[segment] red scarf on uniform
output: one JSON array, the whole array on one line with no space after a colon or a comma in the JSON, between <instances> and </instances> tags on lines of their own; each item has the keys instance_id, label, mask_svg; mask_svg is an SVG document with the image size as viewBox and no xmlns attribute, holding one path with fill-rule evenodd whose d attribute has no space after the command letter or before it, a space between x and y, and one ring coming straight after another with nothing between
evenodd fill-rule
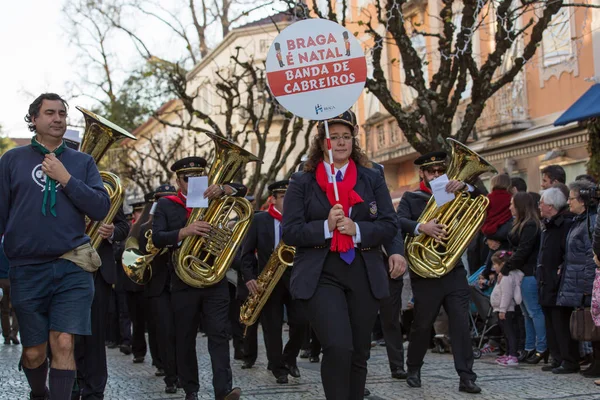
<instances>
[{"instance_id":1,"label":"red scarf on uniform","mask_svg":"<svg viewBox=\"0 0 600 400\"><path fill-rule=\"evenodd\" d=\"M183 195L181 191L178 191L176 196L172 195L166 196L163 197L171 201L180 205L185 208L186 208L187 213L186 218L189 218L190 215L192 210L191 208L186 207L186 199L184 195Z\"/></svg>"},{"instance_id":2,"label":"red scarf on uniform","mask_svg":"<svg viewBox=\"0 0 600 400\"><path fill-rule=\"evenodd\" d=\"M423 180L421 180L420 183L419 189L422 191L427 193L431 195L432 193L431 189L428 187L427 186Z\"/></svg>"},{"instance_id":3,"label":"red scarf on uniform","mask_svg":"<svg viewBox=\"0 0 600 400\"><path fill-rule=\"evenodd\" d=\"M275 208L273 204L270 204L268 210L269 215L270 215L281 223L282 221L282 214Z\"/></svg>"},{"instance_id":4,"label":"red scarf on uniform","mask_svg":"<svg viewBox=\"0 0 600 400\"><path fill-rule=\"evenodd\" d=\"M488 194L489 204L487 210L487 215L481 230L484 235L489 236L495 233L499 227L511 219L512 215L510 209L510 203L512 196L512 194L506 190L499 190L497 189Z\"/></svg>"},{"instance_id":5,"label":"red scarf on uniform","mask_svg":"<svg viewBox=\"0 0 600 400\"><path fill-rule=\"evenodd\" d=\"M353 160L349 158L349 163L342 181L337 183L339 198L338 203L342 205L345 216L349 216L349 209L356 204L364 201L354 190L357 180L357 169ZM329 201L332 206L336 204L333 183L330 182L323 162L319 162L316 168L315 174L317 182L320 187L326 194ZM348 235L343 235L336 229L334 229L330 250L336 252L343 253L353 248L354 244L352 237Z\"/></svg>"}]
</instances>

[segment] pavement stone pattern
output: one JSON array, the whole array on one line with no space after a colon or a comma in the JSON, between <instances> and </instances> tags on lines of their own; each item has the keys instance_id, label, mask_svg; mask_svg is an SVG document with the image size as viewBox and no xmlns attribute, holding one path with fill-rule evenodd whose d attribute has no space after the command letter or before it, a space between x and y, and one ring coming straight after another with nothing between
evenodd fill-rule
<instances>
[{"instance_id":1,"label":"pavement stone pattern","mask_svg":"<svg viewBox=\"0 0 600 400\"><path fill-rule=\"evenodd\" d=\"M558 376L541 370L541 364L536 366L502 367L495 364L493 356L484 356L475 362L475 371L479 377L477 382L482 388L482 395L465 394L458 391L458 378L454 369L452 356L447 354L428 354L422 372L423 387L418 389L409 388L404 381L392 379L390 375L385 348L376 346L372 350L366 387L371 391L370 400L473 399L481 400L520 399L579 399L583 400L600 399L600 387L595 386L592 379L584 378L578 374ZM305 359L298 359L298 364L302 377L297 379L291 377L288 385L278 385L270 372L266 368L267 363L261 332L259 338L259 357L253 369L241 370L242 361L232 360L234 386L242 387L244 400L325 400L320 381L320 364L311 364ZM109 372L109 377L105 395L105 400L168 400L183 399L184 395L181 389L174 395L165 394L162 378L154 376L155 369L151 365L149 353L144 364L132 364L132 357L121 354L118 349L107 349ZM28 400L28 389L25 377L16 367L22 350L20 346L0 344L0 400ZM197 340L201 390L199 398L204 399L213 399L210 362L206 345L206 338L199 334Z\"/></svg>"}]
</instances>

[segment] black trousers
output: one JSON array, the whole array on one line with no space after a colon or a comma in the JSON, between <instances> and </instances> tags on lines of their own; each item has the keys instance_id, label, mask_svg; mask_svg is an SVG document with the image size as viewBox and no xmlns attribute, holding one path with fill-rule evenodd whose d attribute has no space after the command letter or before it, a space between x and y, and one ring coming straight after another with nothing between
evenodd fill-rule
<instances>
[{"instance_id":1,"label":"black trousers","mask_svg":"<svg viewBox=\"0 0 600 400\"><path fill-rule=\"evenodd\" d=\"M106 338L106 326L108 311L108 307L111 291L111 286L102 277L98 271L94 280L95 292L91 310L91 335L87 336L76 336L75 341L75 358L77 370L77 378L82 400L90 400L103 399L108 376L107 367L105 342Z\"/></svg>"},{"instance_id":2,"label":"black trousers","mask_svg":"<svg viewBox=\"0 0 600 400\"><path fill-rule=\"evenodd\" d=\"M402 331L400 320L400 315L402 303L403 278L397 280L389 279L390 296L381 300L380 305L380 310L379 314L381 322L381 327L386 346L390 369L393 372L399 369L404 369L404 355Z\"/></svg>"},{"instance_id":3,"label":"black trousers","mask_svg":"<svg viewBox=\"0 0 600 400\"><path fill-rule=\"evenodd\" d=\"M170 293L175 326L177 369L182 386L186 394L199 391L199 383L196 347L196 338L200 321L208 339L208 351L211 358L215 399L220 400L232 389L232 373L230 363L229 341L230 327L228 309L229 311L229 293L227 280L223 280L216 285L201 289L191 288Z\"/></svg>"},{"instance_id":4,"label":"black trousers","mask_svg":"<svg viewBox=\"0 0 600 400\"><path fill-rule=\"evenodd\" d=\"M253 365L256 361L258 353L258 330L259 322L256 322L255 324L245 328L245 335L243 339L243 357L244 361L248 363Z\"/></svg>"},{"instance_id":5,"label":"black trousers","mask_svg":"<svg viewBox=\"0 0 600 400\"><path fill-rule=\"evenodd\" d=\"M315 293L312 298L303 301L308 318L323 348L323 357L321 367L321 374L325 395L328 400L363 400L367 370L367 361L370 355L370 343L371 333L380 302L373 296L361 252L357 249L355 260L349 265L341 260L338 253L330 253L326 259Z\"/></svg>"},{"instance_id":6,"label":"black trousers","mask_svg":"<svg viewBox=\"0 0 600 400\"><path fill-rule=\"evenodd\" d=\"M116 291L116 295L117 307L119 319L119 328L120 340L119 344L126 345L132 345L132 325L127 304L127 299L125 291Z\"/></svg>"},{"instance_id":7,"label":"black trousers","mask_svg":"<svg viewBox=\"0 0 600 400\"><path fill-rule=\"evenodd\" d=\"M450 336L453 353L455 368L461 379L468 379L475 380L477 376L472 369L474 361L469 328L469 310L470 292L464 267L458 265L453 270L443 277L435 279L416 278L411 280L414 299L414 320L412 324L407 355L407 366L409 370L419 370L423 364L423 360L429 346L431 338L431 329L442 305L448 315Z\"/></svg>"},{"instance_id":8,"label":"black trousers","mask_svg":"<svg viewBox=\"0 0 600 400\"><path fill-rule=\"evenodd\" d=\"M146 299L143 292L134 292L126 291L127 306L132 327L132 338L131 345L134 358L135 357L145 357L147 351L147 347L145 334L146 328L146 316L147 312Z\"/></svg>"},{"instance_id":9,"label":"black trousers","mask_svg":"<svg viewBox=\"0 0 600 400\"><path fill-rule=\"evenodd\" d=\"M236 297L236 287L232 283L228 282L229 293L230 297L229 316L230 321L231 325L231 332L233 343L235 353L242 354L243 350L243 326L240 321L240 312L241 302Z\"/></svg>"},{"instance_id":10,"label":"black trousers","mask_svg":"<svg viewBox=\"0 0 600 400\"><path fill-rule=\"evenodd\" d=\"M509 311L505 313L505 320L498 319L499 324L506 339L507 345L507 350L506 354L510 356L516 357L517 355L518 346L517 329L515 315L515 311Z\"/></svg>"},{"instance_id":11,"label":"black trousers","mask_svg":"<svg viewBox=\"0 0 600 400\"><path fill-rule=\"evenodd\" d=\"M146 313L146 326L148 334L148 344L150 351L152 359L152 365L159 369L165 369L164 364L160 352L160 348L157 335L158 324L162 322L156 320L157 315L153 313L152 310L151 300L146 296L144 306Z\"/></svg>"},{"instance_id":12,"label":"black trousers","mask_svg":"<svg viewBox=\"0 0 600 400\"><path fill-rule=\"evenodd\" d=\"M174 385L177 381L177 372L174 316L171 304L171 294L168 290L164 290L159 296L149 298L150 302L151 311L154 317L151 321L155 324L156 336L158 347L159 357L162 363L162 367L166 374L164 380L167 385Z\"/></svg>"},{"instance_id":13,"label":"black trousers","mask_svg":"<svg viewBox=\"0 0 600 400\"><path fill-rule=\"evenodd\" d=\"M571 338L570 329L570 318L573 308L556 306L552 307L543 306L542 308L544 313L546 325L546 333L548 342L548 346L553 359L557 362L562 364L566 368L577 368L579 359L579 349L578 342Z\"/></svg>"},{"instance_id":14,"label":"black trousers","mask_svg":"<svg viewBox=\"0 0 600 400\"><path fill-rule=\"evenodd\" d=\"M289 280L284 278L278 282L264 306L260 317L264 335L267 357L272 373L276 377L287 375L288 371L286 364L296 366L296 360L301 348L304 337L304 332L306 328L306 321L303 314L301 303L297 300L293 300L289 291ZM289 327L289 339L284 349L283 347L282 331L284 312L284 306L286 307Z\"/></svg>"}]
</instances>

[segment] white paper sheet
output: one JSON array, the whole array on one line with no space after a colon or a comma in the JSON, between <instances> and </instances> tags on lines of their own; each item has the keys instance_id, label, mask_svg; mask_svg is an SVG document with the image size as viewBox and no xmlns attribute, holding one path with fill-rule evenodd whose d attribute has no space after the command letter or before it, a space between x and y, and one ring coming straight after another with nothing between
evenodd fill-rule
<instances>
[{"instance_id":1,"label":"white paper sheet","mask_svg":"<svg viewBox=\"0 0 600 400\"><path fill-rule=\"evenodd\" d=\"M188 191L186 205L189 208L204 208L208 207L209 202L207 198L204 198L204 193L208 187L208 176L203 176L201 177L190 177L188 181Z\"/></svg>"},{"instance_id":2,"label":"white paper sheet","mask_svg":"<svg viewBox=\"0 0 600 400\"><path fill-rule=\"evenodd\" d=\"M453 193L447 193L445 188L449 180L446 174L444 174L433 180L430 183L433 195L438 207L440 207L451 201L456 197Z\"/></svg>"}]
</instances>

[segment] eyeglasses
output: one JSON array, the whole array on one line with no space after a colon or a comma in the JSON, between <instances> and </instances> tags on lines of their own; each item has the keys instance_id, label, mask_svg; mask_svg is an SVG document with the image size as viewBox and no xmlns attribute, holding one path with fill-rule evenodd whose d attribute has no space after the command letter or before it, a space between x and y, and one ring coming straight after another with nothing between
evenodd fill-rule
<instances>
[{"instance_id":1,"label":"eyeglasses","mask_svg":"<svg viewBox=\"0 0 600 400\"><path fill-rule=\"evenodd\" d=\"M446 172L446 168L440 167L429 167L424 169L431 174L436 174L436 173L441 175L445 173Z\"/></svg>"},{"instance_id":2,"label":"eyeglasses","mask_svg":"<svg viewBox=\"0 0 600 400\"><path fill-rule=\"evenodd\" d=\"M189 175L184 175L179 177L186 183L188 183L190 177L198 177L203 175L195 174L191 174Z\"/></svg>"},{"instance_id":3,"label":"eyeglasses","mask_svg":"<svg viewBox=\"0 0 600 400\"><path fill-rule=\"evenodd\" d=\"M353 136L349 135L346 135L342 136L331 136L330 139L331 141L336 142L342 140L346 142L353 140Z\"/></svg>"}]
</instances>

